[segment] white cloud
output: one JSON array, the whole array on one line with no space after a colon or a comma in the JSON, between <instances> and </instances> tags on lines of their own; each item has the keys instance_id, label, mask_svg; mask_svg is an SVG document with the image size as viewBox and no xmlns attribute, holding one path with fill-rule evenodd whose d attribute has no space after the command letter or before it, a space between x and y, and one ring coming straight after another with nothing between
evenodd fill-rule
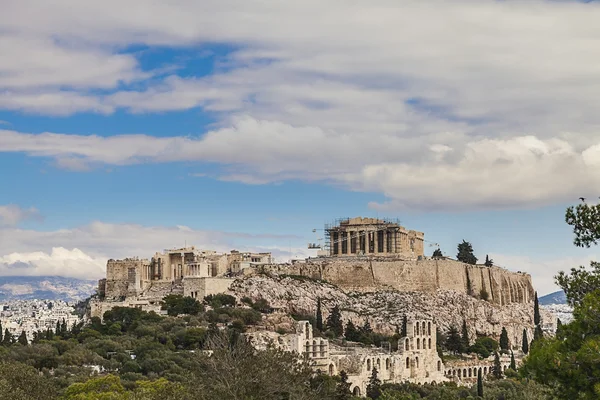
<instances>
[{"instance_id":1,"label":"white cloud","mask_svg":"<svg viewBox=\"0 0 600 400\"><path fill-rule=\"evenodd\" d=\"M33 219L40 219L41 216L38 210L32 207L28 209L25 209L13 204L7 205L0 205L0 227L5 226L11 226L16 225L20 222L24 220Z\"/></svg>"}]
</instances>

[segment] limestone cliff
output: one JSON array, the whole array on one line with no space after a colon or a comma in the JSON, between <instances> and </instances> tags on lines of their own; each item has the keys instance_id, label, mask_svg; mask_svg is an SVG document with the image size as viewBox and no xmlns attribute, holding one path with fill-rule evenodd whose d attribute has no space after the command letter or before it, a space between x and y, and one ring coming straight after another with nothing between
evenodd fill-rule
<instances>
[{"instance_id":1,"label":"limestone cliff","mask_svg":"<svg viewBox=\"0 0 600 400\"><path fill-rule=\"evenodd\" d=\"M478 298L483 292L487 293L489 302L500 305L515 303L528 304L533 301L534 293L530 275L523 273L512 272L498 267L486 267L482 265L471 265L452 260L442 259L405 260L384 258L364 259L354 258L336 259L328 258L326 259L313 259L288 265L274 265L265 268L270 272L281 274L299 275L328 281L347 291L373 292L384 290L415 291L433 293L441 289L467 294L470 286L470 294Z\"/></svg>"},{"instance_id":2,"label":"limestone cliff","mask_svg":"<svg viewBox=\"0 0 600 400\"><path fill-rule=\"evenodd\" d=\"M444 333L452 324L459 329L465 319L469 327L472 340L478 335L487 335L498 339L503 326L507 329L511 343L516 348L520 348L523 329L527 329L529 337L533 338L533 304L512 303L501 305L477 299L462 293L449 290L439 289L428 292L402 292L393 290L370 292L345 291L331 284L306 278L257 275L236 280L231 287L231 293L240 298L247 296L255 299L264 298L276 309L287 312L314 314L318 297L322 300L324 314L336 304L341 308L344 321L350 319L356 324L362 325L367 318L374 330L382 333L393 334L396 326L400 326L404 314L410 319L432 319ZM554 319L552 315L543 311L544 322Z\"/></svg>"}]
</instances>

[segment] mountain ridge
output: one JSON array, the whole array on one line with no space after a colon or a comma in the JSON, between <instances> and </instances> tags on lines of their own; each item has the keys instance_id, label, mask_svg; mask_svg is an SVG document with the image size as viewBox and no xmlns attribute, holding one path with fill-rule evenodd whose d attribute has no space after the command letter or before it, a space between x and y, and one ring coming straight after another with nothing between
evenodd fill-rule
<instances>
[{"instance_id":1,"label":"mountain ridge","mask_svg":"<svg viewBox=\"0 0 600 400\"><path fill-rule=\"evenodd\" d=\"M95 293L97 286L97 280L88 280L58 276L0 276L0 301L23 300L31 300L35 299L46 300L61 300L69 302L74 302L85 299Z\"/></svg>"}]
</instances>

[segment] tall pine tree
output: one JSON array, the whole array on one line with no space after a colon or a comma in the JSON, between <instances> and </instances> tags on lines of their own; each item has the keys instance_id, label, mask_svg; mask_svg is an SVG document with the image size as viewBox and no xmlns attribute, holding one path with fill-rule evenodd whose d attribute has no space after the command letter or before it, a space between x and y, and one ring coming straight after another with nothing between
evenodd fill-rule
<instances>
[{"instance_id":1,"label":"tall pine tree","mask_svg":"<svg viewBox=\"0 0 600 400\"><path fill-rule=\"evenodd\" d=\"M381 381L378 377L378 373L377 368L374 367L366 389L366 396L371 399L378 399L381 395Z\"/></svg>"},{"instance_id":2,"label":"tall pine tree","mask_svg":"<svg viewBox=\"0 0 600 400\"><path fill-rule=\"evenodd\" d=\"M13 343L13 339L12 335L7 328L6 328L4 332L4 336L2 342L3 345L5 346L9 346Z\"/></svg>"},{"instance_id":3,"label":"tall pine tree","mask_svg":"<svg viewBox=\"0 0 600 400\"><path fill-rule=\"evenodd\" d=\"M323 319L321 307L321 299L319 298L317 299L316 318L316 329L320 331L323 331Z\"/></svg>"},{"instance_id":4,"label":"tall pine tree","mask_svg":"<svg viewBox=\"0 0 600 400\"><path fill-rule=\"evenodd\" d=\"M498 352L495 352L494 360L493 373L494 377L498 378L496 379L501 379L502 377L502 368L499 355Z\"/></svg>"},{"instance_id":5,"label":"tall pine tree","mask_svg":"<svg viewBox=\"0 0 600 400\"><path fill-rule=\"evenodd\" d=\"M457 249L458 251L457 256L457 260L464 263L469 264L475 265L477 262L477 258L475 257L471 243L467 242L464 239L463 242L458 244Z\"/></svg>"},{"instance_id":6,"label":"tall pine tree","mask_svg":"<svg viewBox=\"0 0 600 400\"><path fill-rule=\"evenodd\" d=\"M342 370L339 375L341 380L337 384L334 396L335 400L349 400L353 397L350 391L351 384L348 380L348 376L346 372Z\"/></svg>"},{"instance_id":7,"label":"tall pine tree","mask_svg":"<svg viewBox=\"0 0 600 400\"><path fill-rule=\"evenodd\" d=\"M516 371L516 364L514 356L514 354L511 350L511 355L510 368L515 371Z\"/></svg>"},{"instance_id":8,"label":"tall pine tree","mask_svg":"<svg viewBox=\"0 0 600 400\"><path fill-rule=\"evenodd\" d=\"M463 348L463 344L462 339L459 333L457 328L455 326L451 326L448 333L445 344L446 349L454 353L461 353Z\"/></svg>"},{"instance_id":9,"label":"tall pine tree","mask_svg":"<svg viewBox=\"0 0 600 400\"><path fill-rule=\"evenodd\" d=\"M505 327L503 327L501 333L499 342L500 348L503 351L508 351L509 345L509 340L507 331Z\"/></svg>"},{"instance_id":10,"label":"tall pine tree","mask_svg":"<svg viewBox=\"0 0 600 400\"><path fill-rule=\"evenodd\" d=\"M468 330L466 322L466 320L463 320L463 322L461 334L461 339L462 347L461 352L464 353L466 352L470 345Z\"/></svg>"},{"instance_id":11,"label":"tall pine tree","mask_svg":"<svg viewBox=\"0 0 600 400\"><path fill-rule=\"evenodd\" d=\"M539 308L539 304L537 292L535 292L534 303L534 325L540 325L541 321L541 317Z\"/></svg>"},{"instance_id":12,"label":"tall pine tree","mask_svg":"<svg viewBox=\"0 0 600 400\"><path fill-rule=\"evenodd\" d=\"M326 327L337 337L342 336L343 332L343 323L341 317L341 313L339 308L336 304L333 308L327 318Z\"/></svg>"},{"instance_id":13,"label":"tall pine tree","mask_svg":"<svg viewBox=\"0 0 600 400\"><path fill-rule=\"evenodd\" d=\"M523 330L522 345L522 350L524 354L528 354L529 350L529 343L526 329Z\"/></svg>"},{"instance_id":14,"label":"tall pine tree","mask_svg":"<svg viewBox=\"0 0 600 400\"><path fill-rule=\"evenodd\" d=\"M25 331L23 330L19 337L17 341L22 345L27 346L28 344L28 340Z\"/></svg>"},{"instance_id":15,"label":"tall pine tree","mask_svg":"<svg viewBox=\"0 0 600 400\"><path fill-rule=\"evenodd\" d=\"M406 315L403 316L401 331L400 333L401 337L406 337L407 335L407 330L408 320Z\"/></svg>"},{"instance_id":16,"label":"tall pine tree","mask_svg":"<svg viewBox=\"0 0 600 400\"><path fill-rule=\"evenodd\" d=\"M477 380L477 394L479 397L483 397L484 396L483 381L482 376L482 372L481 368L478 369Z\"/></svg>"},{"instance_id":17,"label":"tall pine tree","mask_svg":"<svg viewBox=\"0 0 600 400\"><path fill-rule=\"evenodd\" d=\"M360 339L360 333L351 320L349 320L346 325L344 336L348 341L358 342Z\"/></svg>"}]
</instances>

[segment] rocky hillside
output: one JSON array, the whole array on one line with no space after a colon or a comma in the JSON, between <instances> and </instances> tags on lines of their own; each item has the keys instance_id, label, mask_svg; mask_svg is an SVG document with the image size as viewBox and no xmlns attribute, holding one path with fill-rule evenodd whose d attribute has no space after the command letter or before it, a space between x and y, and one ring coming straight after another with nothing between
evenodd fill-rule
<instances>
[{"instance_id":1,"label":"rocky hillside","mask_svg":"<svg viewBox=\"0 0 600 400\"><path fill-rule=\"evenodd\" d=\"M303 277L255 275L234 282L230 292L239 298L247 296L253 299L264 298L275 308L290 313L315 314L317 298L321 298L324 314L336 304L340 307L345 321L350 319L356 324L362 324L367 318L374 330L391 335L401 323L403 317L435 320L443 333L453 324L459 328L466 319L473 339L478 334L499 337L503 326L507 329L511 342L520 346L523 329L528 329L529 337L533 337L533 303L525 304L515 303L502 306L474 298L462 293L446 290L438 290L434 293L418 292L403 292L391 290L366 293L349 291L345 292L339 288L328 283ZM550 313L542 311L544 320L553 320Z\"/></svg>"}]
</instances>

